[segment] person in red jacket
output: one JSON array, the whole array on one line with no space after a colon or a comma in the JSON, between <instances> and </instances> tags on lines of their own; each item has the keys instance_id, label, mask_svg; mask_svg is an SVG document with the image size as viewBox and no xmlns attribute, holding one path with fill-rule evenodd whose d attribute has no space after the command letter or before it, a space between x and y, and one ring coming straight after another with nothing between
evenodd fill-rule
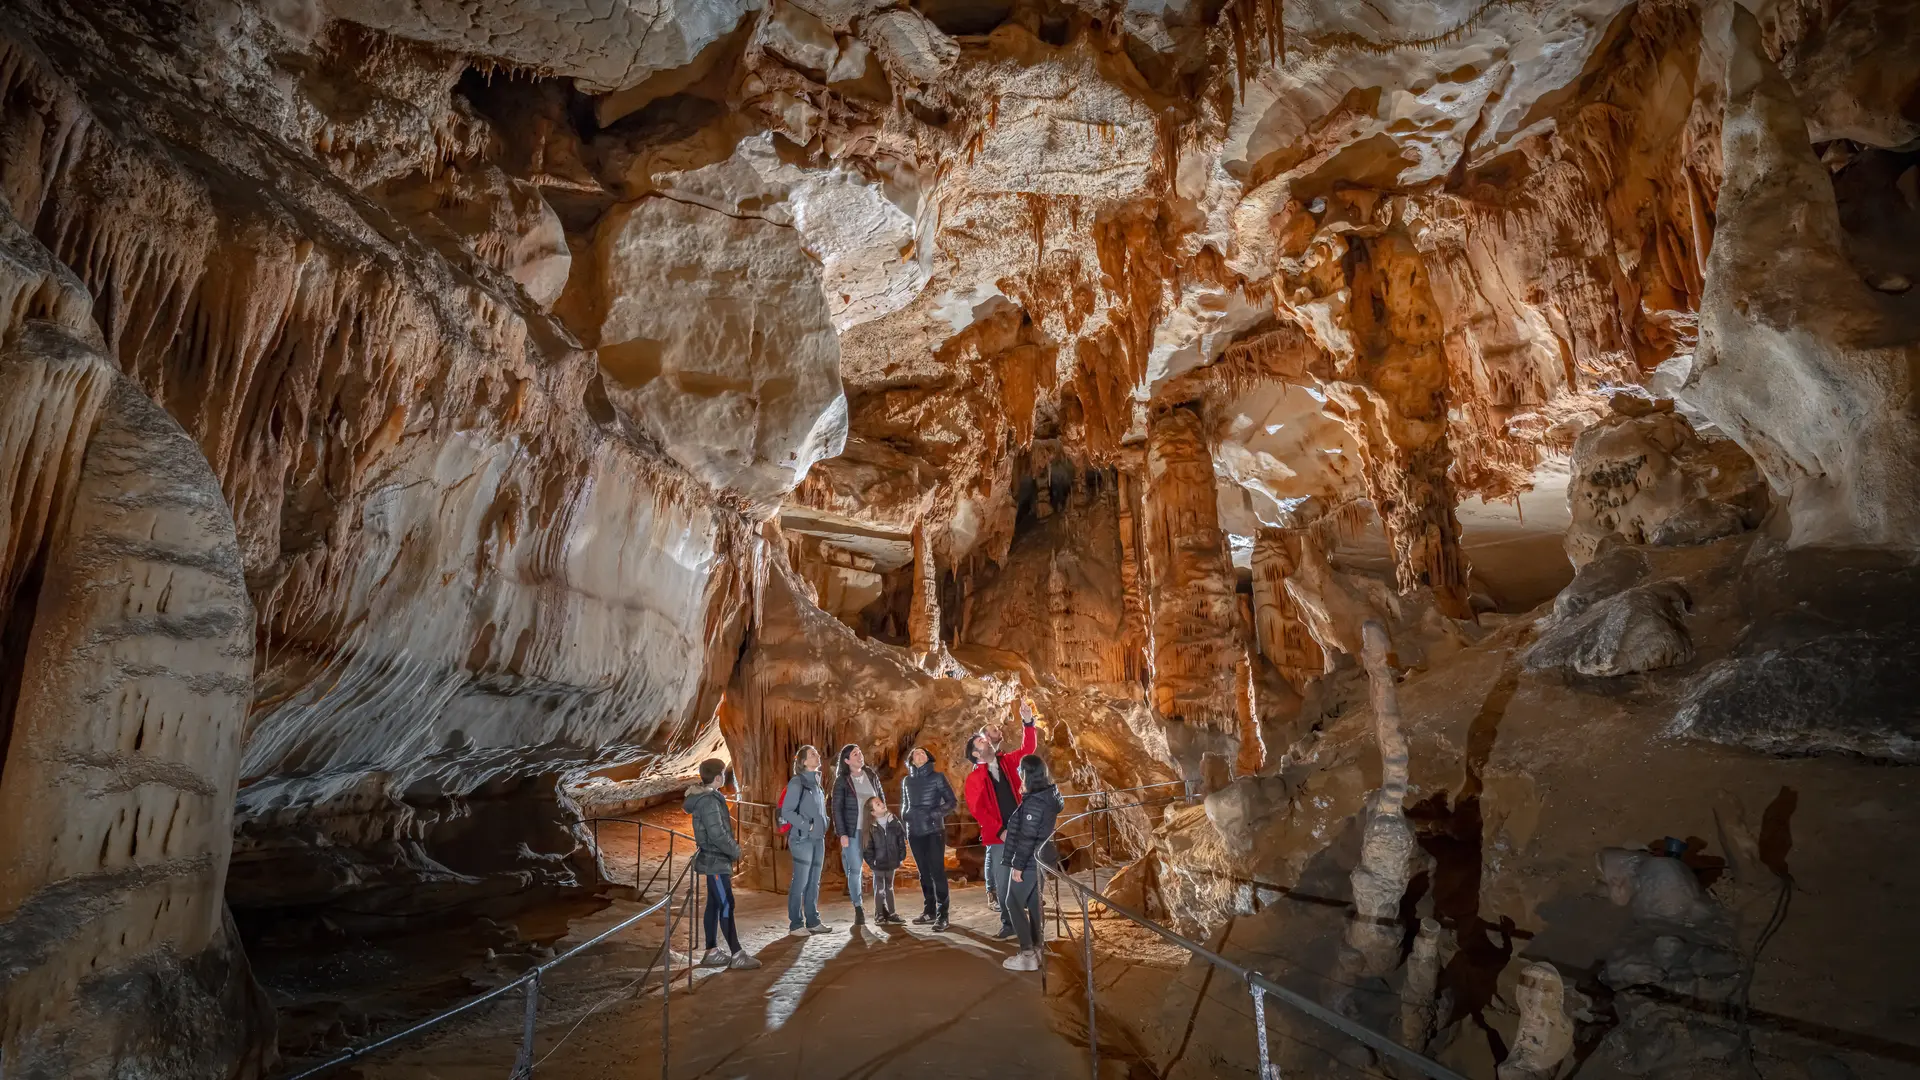
<instances>
[{"instance_id":1,"label":"person in red jacket","mask_svg":"<svg viewBox=\"0 0 1920 1080\"><path fill-rule=\"evenodd\" d=\"M1008 883L1008 871L1002 847L1006 822L1010 819L1021 798L1020 760L1038 749L1034 710L1024 696L1019 704L1019 715L1023 725L1022 743L1016 751L998 753L1003 737L998 727L977 733L968 741L966 757L975 765L965 780L964 791L967 808L980 826L981 839L986 851L986 873L991 893L1001 914L1002 924L997 938L1013 937L1014 929L1007 914L1005 901Z\"/></svg>"}]
</instances>

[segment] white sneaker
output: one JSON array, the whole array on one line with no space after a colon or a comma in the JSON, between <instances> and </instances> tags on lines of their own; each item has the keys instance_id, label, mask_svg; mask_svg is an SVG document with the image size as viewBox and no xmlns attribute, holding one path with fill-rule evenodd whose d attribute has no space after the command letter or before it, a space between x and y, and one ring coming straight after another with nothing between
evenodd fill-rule
<instances>
[{"instance_id":1,"label":"white sneaker","mask_svg":"<svg viewBox=\"0 0 1920 1080\"><path fill-rule=\"evenodd\" d=\"M807 928L802 926L790 928L789 932L790 936L801 937L810 937L812 932Z\"/></svg>"},{"instance_id":2,"label":"white sneaker","mask_svg":"<svg viewBox=\"0 0 1920 1080\"><path fill-rule=\"evenodd\" d=\"M761 968L762 964L757 958L743 950L732 955L728 967L735 970L749 970Z\"/></svg>"},{"instance_id":3,"label":"white sneaker","mask_svg":"<svg viewBox=\"0 0 1920 1080\"><path fill-rule=\"evenodd\" d=\"M731 960L731 955L725 950L716 947L707 950L700 963L701 968L719 968L728 966Z\"/></svg>"},{"instance_id":4,"label":"white sneaker","mask_svg":"<svg viewBox=\"0 0 1920 1080\"><path fill-rule=\"evenodd\" d=\"M1036 957L1030 951L1022 950L1004 960L1002 965L1005 969L1013 971L1037 971L1039 965Z\"/></svg>"}]
</instances>

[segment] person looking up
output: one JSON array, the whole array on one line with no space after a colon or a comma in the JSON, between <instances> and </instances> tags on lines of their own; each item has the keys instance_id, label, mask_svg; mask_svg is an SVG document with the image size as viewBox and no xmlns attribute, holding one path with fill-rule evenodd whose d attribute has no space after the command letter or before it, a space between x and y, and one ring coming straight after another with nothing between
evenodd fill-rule
<instances>
[{"instance_id":1,"label":"person looking up","mask_svg":"<svg viewBox=\"0 0 1920 1080\"><path fill-rule=\"evenodd\" d=\"M917 925L931 924L937 933L948 929L949 909L949 886L945 869L945 829L947 816L958 804L947 776L935 770L933 754L925 748L916 748L908 754L909 770L901 785L901 817L906 823L909 844L919 875L924 904L922 915L912 921Z\"/></svg>"},{"instance_id":2,"label":"person looking up","mask_svg":"<svg viewBox=\"0 0 1920 1080\"><path fill-rule=\"evenodd\" d=\"M1064 802L1042 758L1030 753L1019 764L1025 795L1007 829L1003 857L1008 867L1009 885L1006 906L1012 914L1021 950L1003 962L1003 967L1018 971L1037 971L1041 963L1043 919L1042 865L1057 868L1058 852L1051 838Z\"/></svg>"},{"instance_id":3,"label":"person looking up","mask_svg":"<svg viewBox=\"0 0 1920 1080\"><path fill-rule=\"evenodd\" d=\"M972 769L965 781L964 790L967 807L980 827L981 841L986 850L986 870L991 898L998 903L1002 924L997 938L1013 937L1015 932L1004 906L1008 878L1001 848L1005 824L1011 817L1020 800L1021 788L1017 771L1020 760L1038 749L1035 716L1030 702L1022 696L1017 709L1024 729L1019 750L1002 754L997 752L1003 738L998 727L977 733L969 739L966 750Z\"/></svg>"},{"instance_id":4,"label":"person looking up","mask_svg":"<svg viewBox=\"0 0 1920 1080\"><path fill-rule=\"evenodd\" d=\"M818 911L818 901L829 821L826 803L820 782L821 754L814 746L804 744L795 754L792 765L792 777L784 790L779 810L779 820L787 829L792 872L788 896L790 934L799 935L828 933L832 928L822 923Z\"/></svg>"},{"instance_id":5,"label":"person looking up","mask_svg":"<svg viewBox=\"0 0 1920 1080\"><path fill-rule=\"evenodd\" d=\"M723 789L728 764L719 758L709 758L700 764L700 781L686 789L683 807L691 818L696 849L692 871L704 876L707 893L703 917L707 951L701 963L703 967L760 968L760 962L741 948L736 931L731 877L741 852L732 831L731 817ZM728 948L724 951L717 947L716 931L723 931Z\"/></svg>"},{"instance_id":6,"label":"person looking up","mask_svg":"<svg viewBox=\"0 0 1920 1080\"><path fill-rule=\"evenodd\" d=\"M897 871L904 862L907 853L908 839L903 823L889 811L883 798L876 796L868 801L868 822L863 849L863 856L872 871L877 923L897 925L906 922L896 912L894 888Z\"/></svg>"},{"instance_id":7,"label":"person looking up","mask_svg":"<svg viewBox=\"0 0 1920 1080\"><path fill-rule=\"evenodd\" d=\"M848 744L841 749L830 805L832 822L839 839L842 860L854 913L854 927L865 926L861 870L863 858L863 831L867 822L868 801L882 794L876 773L865 763L863 752L856 744Z\"/></svg>"}]
</instances>

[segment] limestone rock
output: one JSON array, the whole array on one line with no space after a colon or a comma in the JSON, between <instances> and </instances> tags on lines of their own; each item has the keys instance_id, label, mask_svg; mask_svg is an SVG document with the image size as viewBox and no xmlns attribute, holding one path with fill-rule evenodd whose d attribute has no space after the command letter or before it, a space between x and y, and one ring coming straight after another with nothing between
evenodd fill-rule
<instances>
[{"instance_id":1,"label":"limestone rock","mask_svg":"<svg viewBox=\"0 0 1920 1080\"><path fill-rule=\"evenodd\" d=\"M1582 431L1574 446L1568 497L1573 516L1566 543L1569 556L1577 567L1592 559L1602 539L1616 535L1631 544L1679 545L1705 542L1755 526L1767 502L1762 480L1742 448L1728 440L1702 440L1685 418L1665 407L1634 407L1631 399L1616 398L1616 413Z\"/></svg>"},{"instance_id":2,"label":"limestone rock","mask_svg":"<svg viewBox=\"0 0 1920 1080\"><path fill-rule=\"evenodd\" d=\"M1563 667L1587 676L1608 677L1654 670L1686 663L1694 657L1694 647L1683 620L1692 603L1684 587L1675 581L1662 581L1636 586L1599 601L1579 613L1557 619L1526 654L1526 665L1533 670Z\"/></svg>"},{"instance_id":3,"label":"limestone rock","mask_svg":"<svg viewBox=\"0 0 1920 1080\"><path fill-rule=\"evenodd\" d=\"M666 198L651 198L617 208L599 226L593 258L606 305L600 325L600 361L614 406L703 481L766 513L819 459L838 455L845 442L847 414L839 377L837 344L821 290L818 266L806 254L795 230L758 219L736 217Z\"/></svg>"},{"instance_id":4,"label":"limestone rock","mask_svg":"<svg viewBox=\"0 0 1920 1080\"><path fill-rule=\"evenodd\" d=\"M1920 726L1910 702L1919 686L1909 647L1920 610L1920 584L1903 557L1865 553L1761 551L1742 568L1742 616L1753 626L1731 655L1702 670L1674 715L1673 732L1779 755L1841 752L1904 762L1920 756Z\"/></svg>"},{"instance_id":5,"label":"limestone rock","mask_svg":"<svg viewBox=\"0 0 1920 1080\"><path fill-rule=\"evenodd\" d=\"M1913 299L1871 289L1850 260L1832 182L1808 142L1805 118L1790 87L1760 51L1759 29L1741 9L1734 16L1723 151L1727 170L1701 314L1701 339L1692 374L1683 392L1749 451L1790 514L1792 543L1911 547L1920 532L1920 475L1910 465L1920 454L1920 425L1896 403L1907 398L1920 332Z\"/></svg>"},{"instance_id":6,"label":"limestone rock","mask_svg":"<svg viewBox=\"0 0 1920 1080\"><path fill-rule=\"evenodd\" d=\"M883 11L865 20L862 25L863 39L869 43L880 60L895 76L910 83L928 84L938 79L959 58L959 46L931 22L911 9Z\"/></svg>"},{"instance_id":7,"label":"limestone rock","mask_svg":"<svg viewBox=\"0 0 1920 1080\"><path fill-rule=\"evenodd\" d=\"M372 0L324 0L333 16L454 51L492 57L513 65L571 77L597 90L615 90L638 84L650 74L688 64L706 47L735 28L745 14L758 8L756 0L680 0L657 4L647 0L614 0L600 9L548 3L515 4L497 0L478 4L447 0L434 0L397 7Z\"/></svg>"},{"instance_id":8,"label":"limestone rock","mask_svg":"<svg viewBox=\"0 0 1920 1080\"><path fill-rule=\"evenodd\" d=\"M803 8L780 0L775 0L755 30L754 43L792 65L821 77L835 67L839 50L832 31L817 17Z\"/></svg>"}]
</instances>

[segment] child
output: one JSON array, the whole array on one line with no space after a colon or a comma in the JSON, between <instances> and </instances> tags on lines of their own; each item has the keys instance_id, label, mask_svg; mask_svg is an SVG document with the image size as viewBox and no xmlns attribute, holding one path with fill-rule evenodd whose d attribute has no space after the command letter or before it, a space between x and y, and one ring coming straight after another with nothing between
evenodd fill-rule
<instances>
[{"instance_id":1,"label":"child","mask_svg":"<svg viewBox=\"0 0 1920 1080\"><path fill-rule=\"evenodd\" d=\"M872 871L878 923L899 925L905 922L895 911L894 883L896 871L905 861L908 843L904 824L887 809L884 799L877 796L868 801L871 823L864 841L863 856Z\"/></svg>"}]
</instances>

